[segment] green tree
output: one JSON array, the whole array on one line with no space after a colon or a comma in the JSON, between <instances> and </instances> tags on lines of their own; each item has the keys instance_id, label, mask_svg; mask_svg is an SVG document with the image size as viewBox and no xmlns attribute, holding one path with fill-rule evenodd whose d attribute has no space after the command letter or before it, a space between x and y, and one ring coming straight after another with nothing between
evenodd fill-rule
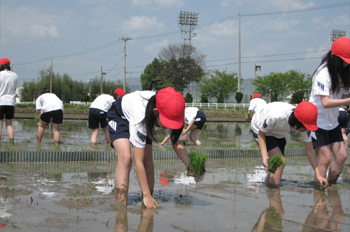
<instances>
[{"instance_id":1,"label":"green tree","mask_svg":"<svg viewBox=\"0 0 350 232\"><path fill-rule=\"evenodd\" d=\"M288 80L290 80L288 85L290 93L292 93L292 98L290 103L295 104L297 104L304 100L308 99L309 97L310 91L312 84L312 76L308 74L302 73L298 71L294 70L291 70L286 73Z\"/></svg>"},{"instance_id":2,"label":"green tree","mask_svg":"<svg viewBox=\"0 0 350 232\"><path fill-rule=\"evenodd\" d=\"M239 92L237 92L235 96L235 99L237 103L241 103L241 102L243 98L243 93Z\"/></svg>"},{"instance_id":3,"label":"green tree","mask_svg":"<svg viewBox=\"0 0 350 232\"><path fill-rule=\"evenodd\" d=\"M158 90L165 87L169 86L169 84L167 80L163 75L162 77L162 70L163 66L161 62L157 59L155 58L152 62L152 63L147 65L144 71L141 75L141 85L143 90Z\"/></svg>"},{"instance_id":4,"label":"green tree","mask_svg":"<svg viewBox=\"0 0 350 232\"><path fill-rule=\"evenodd\" d=\"M52 84L52 92L54 93L65 102L76 101L81 101L92 100L101 94L101 84L102 84L103 93L110 93L117 88L122 88L123 84L118 80L117 83L110 81L103 81L101 82L101 78L97 77L88 83L79 82L75 81L67 74L63 74L63 76L54 73L49 70L40 70L38 79L35 81L26 82L23 84L22 97L21 101L32 101L42 94L41 93L42 89L46 88L50 88L50 81ZM126 92L130 92L130 90L127 86Z\"/></svg>"},{"instance_id":5,"label":"green tree","mask_svg":"<svg viewBox=\"0 0 350 232\"><path fill-rule=\"evenodd\" d=\"M276 73L272 72L265 76L261 77L259 76L254 80L252 82L258 92L259 92L263 95L269 95L271 90L271 101L277 101L290 94L296 94L293 99L293 103L298 103L304 99L308 98L307 94L308 95L310 90L312 79L311 75L307 75L298 71L294 70L290 70L284 73Z\"/></svg>"},{"instance_id":6,"label":"green tree","mask_svg":"<svg viewBox=\"0 0 350 232\"><path fill-rule=\"evenodd\" d=\"M276 73L272 72L265 76L260 77L262 76L255 77L257 78L252 81L252 83L255 87L256 91L257 91L263 95L269 95L269 94L271 90L271 101L275 101L289 93L289 89L288 84L291 82L287 79L287 75L283 73Z\"/></svg>"},{"instance_id":7,"label":"green tree","mask_svg":"<svg viewBox=\"0 0 350 232\"><path fill-rule=\"evenodd\" d=\"M141 74L141 79L142 89L147 90L153 89L158 90L167 86L172 86L178 91L183 92L191 82L198 82L204 73L202 66L205 56L197 51L194 47L182 45L171 44L166 47L162 48L159 54L159 59L154 59L153 62L146 67L143 74Z\"/></svg>"},{"instance_id":8,"label":"green tree","mask_svg":"<svg viewBox=\"0 0 350 232\"><path fill-rule=\"evenodd\" d=\"M188 103L192 103L193 101L193 97L191 93L186 93L185 98L185 102Z\"/></svg>"},{"instance_id":9,"label":"green tree","mask_svg":"<svg viewBox=\"0 0 350 232\"><path fill-rule=\"evenodd\" d=\"M209 98L216 98L218 103L222 103L228 100L231 94L232 94L237 91L238 81L238 77L236 72L229 73L226 71L222 72L218 70L214 70L212 74L208 77L202 78L202 79L199 85L200 91L203 95Z\"/></svg>"}]
</instances>

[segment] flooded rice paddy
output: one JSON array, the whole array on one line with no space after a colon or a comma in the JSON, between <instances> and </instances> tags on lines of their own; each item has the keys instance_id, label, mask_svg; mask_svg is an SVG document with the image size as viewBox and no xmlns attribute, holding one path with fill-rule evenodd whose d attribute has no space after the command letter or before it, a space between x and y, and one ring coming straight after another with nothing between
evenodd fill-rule
<instances>
[{"instance_id":1,"label":"flooded rice paddy","mask_svg":"<svg viewBox=\"0 0 350 232\"><path fill-rule=\"evenodd\" d=\"M348 161L338 183L323 191L314 188L312 171L306 157L288 157L281 188L276 189L267 188L263 183L266 172L261 166L259 158L213 158L208 160L206 168L207 172L198 180L186 176L186 170L180 161L176 159L155 160L155 170L156 180L154 196L161 208L146 211L142 206L140 190L134 169L131 173L128 207L126 209L118 205L113 189L114 185L113 181L115 166L115 162L70 162L48 163L14 163L0 164L0 231L346 231L350 231L350 166Z\"/></svg>"},{"instance_id":2,"label":"flooded rice paddy","mask_svg":"<svg viewBox=\"0 0 350 232\"><path fill-rule=\"evenodd\" d=\"M253 141L249 123L221 123L207 122L202 130L197 137L201 140L204 147L224 149L225 148L250 149L257 149L257 144ZM60 128L61 136L61 144L60 149L63 151L82 151L89 150L91 133L86 120L65 120ZM6 128L5 125L2 129L2 142L0 149L5 150L13 149L14 150L36 150L36 144L37 122L34 120L14 120L13 124L15 132L15 140L16 146L12 147L9 147ZM49 151L54 150L53 135L51 126L47 126L45 130L42 142L42 150ZM296 135L290 135L287 139L288 141L287 148L299 148L302 146L300 137L297 133ZM97 150L109 150L105 143L104 136L101 129L98 138ZM159 129L158 141L162 141L165 135L165 129ZM171 149L170 143L162 149ZM186 145L194 149L193 144L189 143ZM156 150L158 146L154 146Z\"/></svg>"},{"instance_id":3,"label":"flooded rice paddy","mask_svg":"<svg viewBox=\"0 0 350 232\"><path fill-rule=\"evenodd\" d=\"M221 125L209 123L200 135L206 150L211 152L206 165L206 173L198 179L186 176L186 170L180 160L173 156L160 157L160 154L172 153L169 143L162 149L155 148L155 171L156 181L153 195L161 208L151 210L143 209L140 189L134 169L131 170L129 196L127 209L118 205L114 190L114 173L117 160L90 162L86 161L64 162L12 162L0 163L0 231L146 231L150 232L165 231L244 231L350 231L350 163L348 159L338 182L325 190L315 189L313 181L313 171L302 149L298 149L299 138L291 136L289 140L291 152L287 156L287 165L284 172L281 188L269 188L262 184L267 171L261 167L261 158L253 152L256 147L252 142L248 124L240 124L238 130L236 125L228 124ZM86 122L75 122L68 126L69 130L62 128L63 149L71 152L89 150L90 132L87 127ZM36 126L27 126L20 122L16 122L21 126L21 130L17 129L14 150L35 150L35 140ZM53 144L47 130L44 139L44 150L51 151ZM100 150L106 149L101 135ZM238 149L239 153L225 152Z\"/></svg>"}]
</instances>

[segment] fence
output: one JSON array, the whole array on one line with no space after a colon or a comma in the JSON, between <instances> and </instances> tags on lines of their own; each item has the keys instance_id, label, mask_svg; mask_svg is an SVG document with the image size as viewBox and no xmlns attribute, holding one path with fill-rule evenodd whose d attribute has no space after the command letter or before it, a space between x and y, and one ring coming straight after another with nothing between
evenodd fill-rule
<instances>
[{"instance_id":1,"label":"fence","mask_svg":"<svg viewBox=\"0 0 350 232\"><path fill-rule=\"evenodd\" d=\"M249 107L249 103L200 103L195 102L191 103L186 103L186 107L208 108L224 109L231 108L247 108ZM91 104L91 102L74 101L70 101L70 103L68 104L75 105L79 105L90 106ZM35 104L35 102L19 102L21 103L15 103L18 105L22 105L20 104L26 105L31 104Z\"/></svg>"}]
</instances>

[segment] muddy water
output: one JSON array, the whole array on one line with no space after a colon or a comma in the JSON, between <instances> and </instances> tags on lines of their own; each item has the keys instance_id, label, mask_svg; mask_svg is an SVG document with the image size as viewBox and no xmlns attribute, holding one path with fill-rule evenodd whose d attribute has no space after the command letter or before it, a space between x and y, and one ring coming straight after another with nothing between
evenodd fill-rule
<instances>
[{"instance_id":1,"label":"muddy water","mask_svg":"<svg viewBox=\"0 0 350 232\"><path fill-rule=\"evenodd\" d=\"M258 148L252 137L249 123L217 123L207 122L204 126L203 130L199 133L198 137L202 142L203 146L213 148L228 148L251 149ZM71 121L65 120L60 128L61 136L61 144L60 149L63 151L78 151L89 150L90 144L91 131L88 127L86 120L69 120ZM13 124L15 132L15 147L10 147L8 143L7 133L5 125L2 129L3 136L2 137L3 142L0 149L3 150L9 149L20 150L36 150L36 144L37 122L34 120L14 120ZM54 150L52 129L51 125L46 127L42 143L42 150L47 151ZM297 148L301 146L299 134L287 136L287 148ZM98 138L97 150L110 150L106 145L101 129ZM159 129L159 133L158 140L161 141L165 135L165 129ZM193 143L187 143L187 146L193 147ZM171 149L171 147L168 143L165 147Z\"/></svg>"},{"instance_id":2,"label":"muddy water","mask_svg":"<svg viewBox=\"0 0 350 232\"><path fill-rule=\"evenodd\" d=\"M113 190L115 163L96 163L24 163L0 164L0 231L174 231L346 231L350 231L350 168L349 160L338 183L323 191L314 189L313 174L306 157L289 158L283 177L282 186L278 189L270 189L262 184L266 172L261 167L261 159L240 159L236 158L220 159L209 159L206 166L207 172L198 180L185 176L185 168L179 160L169 160L155 161L155 170L156 180L154 196L161 207L155 210L146 210L142 207L140 189L133 168L130 177L130 194L127 209L118 206Z\"/></svg>"}]
</instances>

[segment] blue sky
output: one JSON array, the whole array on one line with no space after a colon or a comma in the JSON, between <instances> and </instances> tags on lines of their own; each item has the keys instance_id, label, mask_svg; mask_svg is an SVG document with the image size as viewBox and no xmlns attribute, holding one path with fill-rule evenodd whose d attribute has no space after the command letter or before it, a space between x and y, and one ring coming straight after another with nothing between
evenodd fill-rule
<instances>
[{"instance_id":1,"label":"blue sky","mask_svg":"<svg viewBox=\"0 0 350 232\"><path fill-rule=\"evenodd\" d=\"M100 76L101 65L107 80L124 80L124 62L123 58L124 44L121 37L133 38L127 42L127 79L138 78L148 64L158 57L160 48L165 47L170 43L177 44L182 42L178 19L180 11L199 12L199 25L192 31L198 35L192 39L192 43L198 50L206 55L204 70L217 69L238 72L239 25L237 16L241 14L241 71L243 79L253 78L255 64L262 66L258 75L265 75L271 72L285 72L292 69L311 74L320 62L322 57L331 47L330 37L333 29L344 30L350 33L350 0L195 0L52 0L1 0L0 56L9 58L22 83L36 79L40 70L49 68L52 61L54 73L66 73L75 80L87 82L92 78Z\"/></svg>"}]
</instances>

